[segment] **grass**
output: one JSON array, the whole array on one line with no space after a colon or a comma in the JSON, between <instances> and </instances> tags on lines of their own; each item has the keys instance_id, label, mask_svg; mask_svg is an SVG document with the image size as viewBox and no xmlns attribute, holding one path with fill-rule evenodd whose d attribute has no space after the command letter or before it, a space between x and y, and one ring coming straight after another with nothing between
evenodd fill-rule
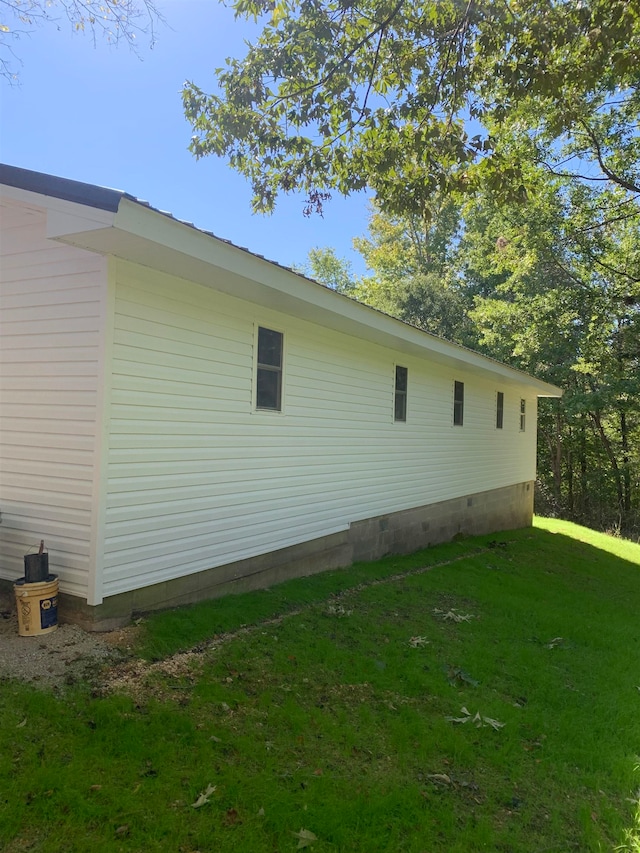
<instances>
[{"instance_id":1,"label":"grass","mask_svg":"<svg viewBox=\"0 0 640 853\"><path fill-rule=\"evenodd\" d=\"M539 519L534 529L460 541L415 554L290 582L271 589L154 616L145 621L138 654L149 662L149 678L141 692L99 696L83 683L49 695L14 682L3 683L0 703L0 850L13 851L142 851L276 853L295 850L412 853L640 851L640 547L571 525ZM195 646L200 649L185 666L152 672L152 661ZM199 808L192 806L209 787L213 789ZM475 714L492 723L476 726Z\"/></svg>"}]
</instances>

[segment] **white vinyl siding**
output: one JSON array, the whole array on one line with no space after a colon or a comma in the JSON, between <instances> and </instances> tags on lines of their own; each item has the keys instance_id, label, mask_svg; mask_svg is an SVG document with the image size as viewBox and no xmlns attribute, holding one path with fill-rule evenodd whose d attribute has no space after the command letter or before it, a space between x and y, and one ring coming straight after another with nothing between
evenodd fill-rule
<instances>
[{"instance_id":1,"label":"white vinyl siding","mask_svg":"<svg viewBox=\"0 0 640 853\"><path fill-rule=\"evenodd\" d=\"M0 577L13 580L23 574L23 555L43 538L49 553L50 571L59 574L61 591L87 597L94 558L95 542L92 532L97 500L95 492L96 419L99 402L100 342L106 281L106 261L100 256L45 239L46 211L26 204L10 201L2 207L0 291Z\"/></svg>"},{"instance_id":2,"label":"white vinyl siding","mask_svg":"<svg viewBox=\"0 0 640 853\"><path fill-rule=\"evenodd\" d=\"M110 595L225 564L342 530L355 520L533 479L535 475L535 446L517 430L516 409L510 420L506 402L504 434L495 435L495 380L440 366L230 297L204 287L125 262L118 262L104 547L104 593ZM255 325L281 330L286 340L285 410L278 419L253 407ZM399 360L411 374L411 413L400 442L390 414L394 405L394 366ZM465 381L465 429L451 430L451 391L454 380ZM527 390L517 385L507 399L516 403Z\"/></svg>"}]
</instances>

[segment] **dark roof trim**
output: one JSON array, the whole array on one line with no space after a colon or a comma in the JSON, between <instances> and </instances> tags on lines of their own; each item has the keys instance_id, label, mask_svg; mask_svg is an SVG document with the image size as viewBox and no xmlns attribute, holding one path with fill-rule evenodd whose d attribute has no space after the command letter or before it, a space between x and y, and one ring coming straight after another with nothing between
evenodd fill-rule
<instances>
[{"instance_id":1,"label":"dark roof trim","mask_svg":"<svg viewBox=\"0 0 640 853\"><path fill-rule=\"evenodd\" d=\"M81 204L110 212L117 212L120 201L123 197L132 198L122 191L110 189L69 179L62 178L5 164L0 164L0 183L16 188L34 192L43 195Z\"/></svg>"}]
</instances>

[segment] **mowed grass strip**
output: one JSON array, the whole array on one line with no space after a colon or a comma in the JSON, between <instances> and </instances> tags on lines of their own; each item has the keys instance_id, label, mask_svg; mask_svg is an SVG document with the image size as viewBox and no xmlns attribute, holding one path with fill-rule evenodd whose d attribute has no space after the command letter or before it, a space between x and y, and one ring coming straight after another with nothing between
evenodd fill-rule
<instances>
[{"instance_id":1,"label":"mowed grass strip","mask_svg":"<svg viewBox=\"0 0 640 853\"><path fill-rule=\"evenodd\" d=\"M640 547L562 523L539 520L535 529L464 540L409 556L290 582L275 588L154 616L145 622L140 652L149 660L197 646L191 667L154 673L131 694L96 696L90 685L75 685L51 695L8 681L0 693L0 849L8 851L173 851L185 853L296 851L495 851L640 851Z\"/></svg>"}]
</instances>

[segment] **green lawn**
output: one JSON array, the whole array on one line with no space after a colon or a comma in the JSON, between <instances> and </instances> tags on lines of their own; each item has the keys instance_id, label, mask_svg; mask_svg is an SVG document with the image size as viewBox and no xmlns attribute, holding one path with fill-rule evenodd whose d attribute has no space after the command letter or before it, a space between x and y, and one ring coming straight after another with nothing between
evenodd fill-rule
<instances>
[{"instance_id":1,"label":"green lawn","mask_svg":"<svg viewBox=\"0 0 640 853\"><path fill-rule=\"evenodd\" d=\"M0 849L8 852L167 851L174 853L277 853L294 850L412 853L640 851L640 547L565 523L539 519L534 529L463 540L416 554L290 582L275 588L154 616L145 622L138 654L147 661L148 680L132 682L131 691L101 695L92 685L78 684L54 696L11 681L0 690ZM157 666L153 661L194 646L198 653Z\"/></svg>"}]
</instances>

